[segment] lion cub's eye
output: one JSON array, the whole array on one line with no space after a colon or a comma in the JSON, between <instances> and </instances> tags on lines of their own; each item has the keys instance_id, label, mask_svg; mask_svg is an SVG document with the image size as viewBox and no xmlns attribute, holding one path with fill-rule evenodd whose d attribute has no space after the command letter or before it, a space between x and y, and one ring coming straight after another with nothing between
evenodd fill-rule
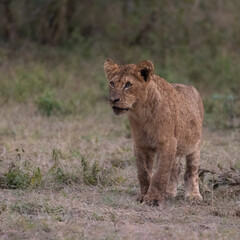
<instances>
[{"instance_id":1,"label":"lion cub's eye","mask_svg":"<svg viewBox=\"0 0 240 240\"><path fill-rule=\"evenodd\" d=\"M133 85L129 82L127 82L124 87L124 89L127 89L131 87Z\"/></svg>"},{"instance_id":2,"label":"lion cub's eye","mask_svg":"<svg viewBox=\"0 0 240 240\"><path fill-rule=\"evenodd\" d=\"M114 82L113 81L109 81L111 82L109 83L112 88L114 88Z\"/></svg>"}]
</instances>

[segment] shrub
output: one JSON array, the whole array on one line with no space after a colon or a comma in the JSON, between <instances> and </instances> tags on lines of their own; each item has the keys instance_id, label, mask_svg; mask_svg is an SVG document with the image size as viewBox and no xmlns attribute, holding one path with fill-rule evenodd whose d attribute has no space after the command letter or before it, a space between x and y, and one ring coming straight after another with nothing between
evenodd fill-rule
<instances>
[{"instance_id":1,"label":"shrub","mask_svg":"<svg viewBox=\"0 0 240 240\"><path fill-rule=\"evenodd\" d=\"M30 185L31 181L30 175L19 168L10 168L8 172L4 174L4 175L1 179L1 186L2 188L15 189L22 188L26 188Z\"/></svg>"},{"instance_id":2,"label":"shrub","mask_svg":"<svg viewBox=\"0 0 240 240\"><path fill-rule=\"evenodd\" d=\"M35 187L40 186L42 183L42 176L43 176L39 167L35 169L22 169L18 167L14 166L10 168L8 172L3 175L0 179L0 184L1 188L14 189L24 189L30 186Z\"/></svg>"},{"instance_id":3,"label":"shrub","mask_svg":"<svg viewBox=\"0 0 240 240\"><path fill-rule=\"evenodd\" d=\"M98 175L100 171L99 167L97 162L95 161L91 167L83 156L81 160L81 161L83 173L83 179L84 183L91 185L97 185L98 181Z\"/></svg>"},{"instance_id":4,"label":"shrub","mask_svg":"<svg viewBox=\"0 0 240 240\"><path fill-rule=\"evenodd\" d=\"M42 180L43 176L41 171L39 167L35 168L37 169L32 170L32 175L30 179L31 183L31 186L40 186L42 184Z\"/></svg>"},{"instance_id":5,"label":"shrub","mask_svg":"<svg viewBox=\"0 0 240 240\"><path fill-rule=\"evenodd\" d=\"M49 172L52 177L53 175L53 179L54 177L55 182L62 184L69 184L75 182L77 182L77 178L76 176L65 172L63 168L61 166L59 162L60 157L61 158L63 159L65 158L61 150L57 149L53 149L52 154L52 158L54 161L54 165L50 168Z\"/></svg>"},{"instance_id":6,"label":"shrub","mask_svg":"<svg viewBox=\"0 0 240 240\"><path fill-rule=\"evenodd\" d=\"M240 118L240 113L238 105L239 103L234 95L231 94L227 95L214 94L213 96L204 100L205 114L205 120L208 125L213 126L216 128L220 128L227 127L231 128L234 127L238 127L240 126L240 122L236 122L238 121L236 120Z\"/></svg>"},{"instance_id":7,"label":"shrub","mask_svg":"<svg viewBox=\"0 0 240 240\"><path fill-rule=\"evenodd\" d=\"M62 103L60 101L56 100L54 95L53 91L46 90L48 91L44 91L44 92L37 100L37 106L41 114L42 114L49 117L50 116L54 114L61 114L65 111L64 110Z\"/></svg>"}]
</instances>

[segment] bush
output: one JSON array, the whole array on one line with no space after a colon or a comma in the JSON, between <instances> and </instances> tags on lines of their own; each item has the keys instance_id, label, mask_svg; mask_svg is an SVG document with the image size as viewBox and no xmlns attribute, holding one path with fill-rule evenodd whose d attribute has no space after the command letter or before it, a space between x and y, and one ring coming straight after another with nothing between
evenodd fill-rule
<instances>
[{"instance_id":1,"label":"bush","mask_svg":"<svg viewBox=\"0 0 240 240\"><path fill-rule=\"evenodd\" d=\"M44 67L40 64L36 63L30 66L21 64L15 63L14 69L13 67L10 72L8 71L3 71L3 75L0 84L0 89L1 97L6 99L7 101L14 100L19 102L23 102L28 99L44 91L45 81L46 77L45 75L45 71Z\"/></svg>"},{"instance_id":2,"label":"bush","mask_svg":"<svg viewBox=\"0 0 240 240\"><path fill-rule=\"evenodd\" d=\"M22 170L17 168L15 169L10 169L9 172L4 175L3 181L1 185L5 188L14 189L23 188L27 188L31 183L31 179L29 173L26 173Z\"/></svg>"},{"instance_id":3,"label":"bush","mask_svg":"<svg viewBox=\"0 0 240 240\"><path fill-rule=\"evenodd\" d=\"M53 91L47 90L38 98L36 102L37 104L38 109L42 115L48 116L48 117L54 114L62 114L66 112L62 103L55 98Z\"/></svg>"},{"instance_id":4,"label":"bush","mask_svg":"<svg viewBox=\"0 0 240 240\"><path fill-rule=\"evenodd\" d=\"M85 183L89 185L97 185L98 181L98 174L100 171L99 167L96 161L94 162L92 166L91 167L83 156L81 160L81 161L83 173L83 179L84 183Z\"/></svg>"},{"instance_id":5,"label":"bush","mask_svg":"<svg viewBox=\"0 0 240 240\"><path fill-rule=\"evenodd\" d=\"M205 114L205 120L207 124L215 128L226 128L240 127L240 113L239 102L235 96L231 94L227 95L214 94L213 96L204 100Z\"/></svg>"},{"instance_id":6,"label":"bush","mask_svg":"<svg viewBox=\"0 0 240 240\"><path fill-rule=\"evenodd\" d=\"M65 159L65 157L61 151L62 150L57 149L53 149L52 154L52 160L54 161L54 165L50 168L49 173L52 177L53 176L55 182L62 184L70 184L76 182L77 182L78 178L75 175L71 174L65 172L63 168L60 164L59 159Z\"/></svg>"}]
</instances>

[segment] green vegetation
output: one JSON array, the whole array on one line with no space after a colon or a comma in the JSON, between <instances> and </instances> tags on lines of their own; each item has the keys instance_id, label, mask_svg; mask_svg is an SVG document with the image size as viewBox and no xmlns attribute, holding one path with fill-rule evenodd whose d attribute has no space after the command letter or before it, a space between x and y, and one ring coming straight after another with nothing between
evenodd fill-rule
<instances>
[{"instance_id":1,"label":"green vegetation","mask_svg":"<svg viewBox=\"0 0 240 240\"><path fill-rule=\"evenodd\" d=\"M80 115L85 116L95 111L105 111L107 95L107 84L102 67L104 61L104 57L99 57L95 60L91 58L87 59L87 65L82 59L82 57L68 51L64 53L56 49L51 54L52 62L48 64L48 59L44 65L42 57L29 52L27 57L24 54L26 50L19 50L23 55L23 59L28 58L23 62L18 59L12 61L9 55L6 51L2 50L6 60L4 64L0 66L3 75L0 82L0 101L6 104L13 103L33 103L39 113L47 117L52 116ZM180 59L171 58L163 70L155 62L155 70L157 74L164 77L170 82L179 82L193 85L197 87L203 96L206 114L205 121L206 125L215 128L230 128L239 127L240 123L239 101L238 89L240 74L237 64L232 63L228 63L226 67L222 66L223 63L217 61L211 64L212 66L208 72L201 69L206 69L206 58L199 62L190 64L191 60L182 63ZM129 125L126 121L126 136L130 137ZM200 73L197 78L188 77L196 72ZM42 47L46 54L50 47ZM64 62L59 62L60 56L64 57ZM174 62L178 62L182 66L177 66ZM30 46L34 52L34 46ZM10 67L11 71L7 71Z\"/></svg>"},{"instance_id":2,"label":"green vegetation","mask_svg":"<svg viewBox=\"0 0 240 240\"><path fill-rule=\"evenodd\" d=\"M44 115L48 116L48 117L54 114L61 113L65 112L62 106L61 102L57 101L55 98L53 93L49 91L45 91L37 100L37 106L39 111Z\"/></svg>"},{"instance_id":3,"label":"green vegetation","mask_svg":"<svg viewBox=\"0 0 240 240\"><path fill-rule=\"evenodd\" d=\"M89 166L87 161L86 161L84 157L82 157L81 164L82 164L83 174L83 179L86 184L95 185L97 184L98 180L98 174L100 171L99 166L98 168L98 163L95 161L91 167L91 169L89 169Z\"/></svg>"},{"instance_id":4,"label":"green vegetation","mask_svg":"<svg viewBox=\"0 0 240 240\"><path fill-rule=\"evenodd\" d=\"M40 186L42 182L42 174L40 168L38 167L34 169L29 169L23 168L23 169L13 166L15 167L10 168L8 172L3 175L5 176L1 176L0 180L0 184L1 188L15 189L22 188L22 189L26 188L30 186L35 187Z\"/></svg>"},{"instance_id":5,"label":"green vegetation","mask_svg":"<svg viewBox=\"0 0 240 240\"><path fill-rule=\"evenodd\" d=\"M1 185L10 188L25 188L30 185L30 178L29 174L23 172L22 170L18 169L10 169L8 173L5 174L5 178L2 181Z\"/></svg>"},{"instance_id":6,"label":"green vegetation","mask_svg":"<svg viewBox=\"0 0 240 240\"><path fill-rule=\"evenodd\" d=\"M104 1L98 0L91 4L86 0L79 2L75 0L26 1L9 0L0 2L0 14L6 19L0 23L0 59L1 65L0 102L26 102L33 101L40 113L47 116L76 114L85 115L95 111L99 104L104 104L107 97L107 85L102 67L104 60L109 57L120 63L138 62L143 59L149 59L154 62L156 73L170 82L177 82L195 85L202 94L206 108L206 125L216 128L235 127L240 127L239 98L240 60L239 43L240 35L238 27L240 6L237 0L225 2L201 1L159 1L153 0L145 2L136 0L124 1ZM231 107L226 107L226 100L231 96ZM223 96L218 99L214 96Z\"/></svg>"},{"instance_id":7,"label":"green vegetation","mask_svg":"<svg viewBox=\"0 0 240 240\"><path fill-rule=\"evenodd\" d=\"M218 128L230 128L239 127L240 121L239 117L240 115L240 102L235 96L231 94L227 95L223 95L215 94L211 97L207 98L204 100L205 112L205 122L209 124L208 125L212 126L215 125L215 129Z\"/></svg>"}]
</instances>

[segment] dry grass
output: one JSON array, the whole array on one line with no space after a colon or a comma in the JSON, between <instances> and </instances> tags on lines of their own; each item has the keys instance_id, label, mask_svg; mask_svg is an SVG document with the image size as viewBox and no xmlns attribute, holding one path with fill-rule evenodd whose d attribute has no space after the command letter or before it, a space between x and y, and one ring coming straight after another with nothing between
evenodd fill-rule
<instances>
[{"instance_id":1,"label":"dry grass","mask_svg":"<svg viewBox=\"0 0 240 240\"><path fill-rule=\"evenodd\" d=\"M177 199L167 201L159 207L154 207L138 204L135 200L139 188L137 179L131 140L125 117L116 118L111 112L107 104L99 103L94 114L59 117L54 116L48 117L41 116L32 104L1 107L0 138L1 153L0 162L0 239L236 239L240 238L239 227L240 193L224 186L212 192L210 181L205 179L205 183L201 185L205 199L204 203L196 205L185 201L183 197L183 186L181 181ZM240 168L240 130L211 131L205 128L204 136L201 167L220 172L218 165L223 168ZM22 180L21 176L25 176L26 182ZM85 170L83 164L87 165Z\"/></svg>"}]
</instances>

